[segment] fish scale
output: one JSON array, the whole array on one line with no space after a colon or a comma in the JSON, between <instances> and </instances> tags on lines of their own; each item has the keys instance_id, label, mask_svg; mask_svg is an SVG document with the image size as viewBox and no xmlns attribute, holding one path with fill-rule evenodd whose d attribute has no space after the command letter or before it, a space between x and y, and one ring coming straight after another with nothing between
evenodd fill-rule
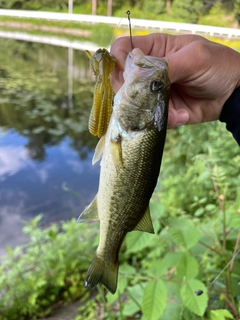
<instances>
[{"instance_id":1,"label":"fish scale","mask_svg":"<svg viewBox=\"0 0 240 320\"><path fill-rule=\"evenodd\" d=\"M166 134L167 124L169 89L168 69L165 61L156 57L146 56L138 49L134 49L127 59L125 66L125 82L115 97L113 110L106 136L102 137L97 146L94 157L94 162L102 157L99 187L98 193L94 200L83 212L79 218L79 222L100 219L100 237L99 244L92 262L86 274L85 286L90 289L99 283L103 283L111 293L115 292L117 287L118 267L118 254L122 243L127 233L133 230L145 231L154 234L149 208L149 202L157 182L160 168Z\"/></svg>"}]
</instances>

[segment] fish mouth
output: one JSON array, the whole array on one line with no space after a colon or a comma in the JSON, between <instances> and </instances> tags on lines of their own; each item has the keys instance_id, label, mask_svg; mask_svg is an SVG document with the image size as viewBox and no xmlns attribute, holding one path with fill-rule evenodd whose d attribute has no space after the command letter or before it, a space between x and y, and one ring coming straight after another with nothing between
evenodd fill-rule
<instances>
[{"instance_id":1,"label":"fish mouth","mask_svg":"<svg viewBox=\"0 0 240 320\"><path fill-rule=\"evenodd\" d=\"M153 76L155 72L159 72L160 70L165 71L169 68L166 61L162 59L161 60L158 58L151 56L144 55L141 50L136 48L131 52L128 55L125 62L125 66L123 74L124 82L131 81L130 79L134 78L138 78L140 80L144 80L151 79ZM135 49L135 54L134 52Z\"/></svg>"},{"instance_id":2,"label":"fish mouth","mask_svg":"<svg viewBox=\"0 0 240 320\"><path fill-rule=\"evenodd\" d=\"M167 70L168 66L166 61L153 56L145 55L144 54L139 48L134 48L128 55L125 62L125 66L124 70L123 77L125 81L130 75L141 77L139 78L143 78L153 75L151 74L157 70Z\"/></svg>"}]
</instances>

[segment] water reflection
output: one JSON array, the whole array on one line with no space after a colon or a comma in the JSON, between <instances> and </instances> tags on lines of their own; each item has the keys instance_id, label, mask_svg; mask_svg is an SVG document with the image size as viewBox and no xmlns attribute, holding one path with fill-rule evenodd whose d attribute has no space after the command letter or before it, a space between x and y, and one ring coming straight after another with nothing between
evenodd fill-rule
<instances>
[{"instance_id":1,"label":"water reflection","mask_svg":"<svg viewBox=\"0 0 240 320\"><path fill-rule=\"evenodd\" d=\"M5 245L13 245L24 239L20 238L21 219L29 219L38 214L43 212L45 224L78 216L85 205L89 203L97 191L99 171L99 165L92 167L91 160L97 140L89 134L87 126L92 99L93 83L89 76L89 64L84 52L76 51L69 52L67 48L60 48L47 45L0 39L0 141L0 255ZM62 187L63 183L81 195L78 199L70 193L65 192Z\"/></svg>"}]
</instances>

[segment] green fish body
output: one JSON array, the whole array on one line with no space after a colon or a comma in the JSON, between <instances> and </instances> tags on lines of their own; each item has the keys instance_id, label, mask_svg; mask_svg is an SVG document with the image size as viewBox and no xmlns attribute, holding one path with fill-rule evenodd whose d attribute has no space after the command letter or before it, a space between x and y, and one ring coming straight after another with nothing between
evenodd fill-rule
<instances>
[{"instance_id":1,"label":"green fish body","mask_svg":"<svg viewBox=\"0 0 240 320\"><path fill-rule=\"evenodd\" d=\"M100 240L95 256L86 274L85 286L90 289L101 282L112 293L116 292L118 272L118 254L124 238L129 231L136 230L154 233L149 210L149 202L157 182L159 173L165 140L167 126L168 104L170 82L168 78L168 67L164 60L149 56L144 56L140 49L134 49L129 55L126 60L124 76L125 82L114 98L113 111L106 135L99 140L92 163L98 161L102 156L100 178L98 194L93 201L81 214L78 221L100 220Z\"/></svg>"}]
</instances>

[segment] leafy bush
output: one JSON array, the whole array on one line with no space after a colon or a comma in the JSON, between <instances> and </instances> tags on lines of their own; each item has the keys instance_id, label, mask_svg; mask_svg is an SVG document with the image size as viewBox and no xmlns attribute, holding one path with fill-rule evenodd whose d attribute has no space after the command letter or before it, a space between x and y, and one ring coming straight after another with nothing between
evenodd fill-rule
<instances>
[{"instance_id":1,"label":"leafy bush","mask_svg":"<svg viewBox=\"0 0 240 320\"><path fill-rule=\"evenodd\" d=\"M94 24L92 28L92 32L91 41L101 46L109 46L113 36L113 28L108 25L102 23L100 24Z\"/></svg>"},{"instance_id":2,"label":"leafy bush","mask_svg":"<svg viewBox=\"0 0 240 320\"><path fill-rule=\"evenodd\" d=\"M173 18L177 20L180 19L179 21L182 21L190 23L197 23L199 16L200 16L203 5L202 1L198 0L187 0L183 2L180 0L174 0L171 7L171 14Z\"/></svg>"},{"instance_id":3,"label":"leafy bush","mask_svg":"<svg viewBox=\"0 0 240 320\"><path fill-rule=\"evenodd\" d=\"M120 265L120 271L118 289L115 295L107 294L107 309L109 313L117 309L112 307L114 302L119 300L119 296L125 295L127 302L118 305L122 315L119 319L159 319L164 320L175 319L219 319L222 313L233 319L237 319L240 297L240 290L239 286L240 278L240 266L239 257L232 260L234 246L240 239L239 234L240 215L232 213L225 221L224 217L227 212L219 212L213 217L203 222L196 218L192 223L188 217L169 217L164 209L156 202L152 202L152 210L154 218L154 227L158 232L154 236L138 232L129 233L126 240L126 248L120 259L130 262ZM230 260L232 268L226 267ZM223 224L226 228L222 234ZM160 214L161 224L158 219Z\"/></svg>"},{"instance_id":4,"label":"leafy bush","mask_svg":"<svg viewBox=\"0 0 240 320\"><path fill-rule=\"evenodd\" d=\"M77 224L75 219L61 224L61 226L54 224L44 230L38 226L41 219L41 214L25 225L23 232L30 236L30 242L24 245L18 247L13 250L8 248L8 257L4 261L0 267L0 319L4 320L10 319L14 320L29 319L36 319L39 317L44 317L51 312L53 306L57 304L74 300L83 297L86 293L83 284L85 272L91 260L91 255L88 254L88 250L89 244L86 238L94 236L95 231L92 228L88 233L86 225L81 225Z\"/></svg>"},{"instance_id":5,"label":"leafy bush","mask_svg":"<svg viewBox=\"0 0 240 320\"><path fill-rule=\"evenodd\" d=\"M229 11L227 15L226 14L226 10L224 10L224 7L222 2L217 0L207 15L204 16L204 14L198 21L198 23L201 24L213 26L228 27L232 25L234 25L234 17L233 10L230 14Z\"/></svg>"}]
</instances>

